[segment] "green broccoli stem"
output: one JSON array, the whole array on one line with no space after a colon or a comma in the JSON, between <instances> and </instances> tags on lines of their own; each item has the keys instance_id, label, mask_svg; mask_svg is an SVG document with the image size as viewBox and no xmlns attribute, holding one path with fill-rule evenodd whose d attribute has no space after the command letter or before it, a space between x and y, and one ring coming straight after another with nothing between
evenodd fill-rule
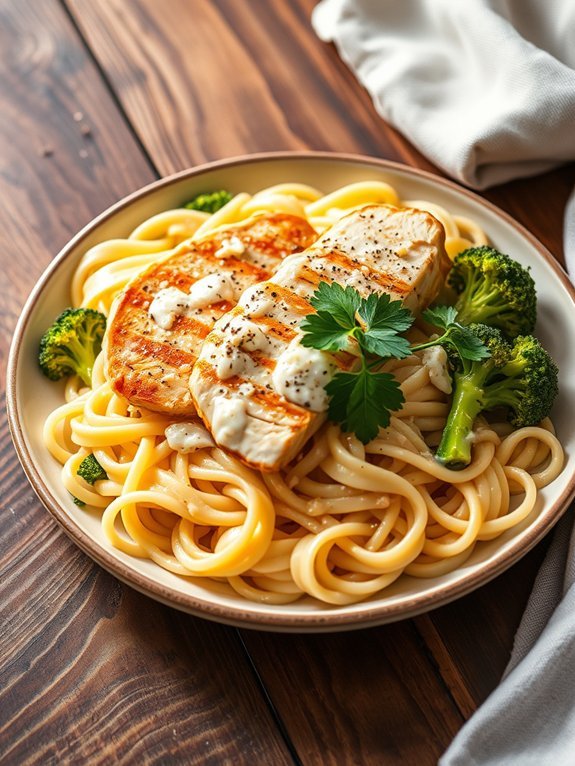
<instances>
[{"instance_id":1,"label":"green broccoli stem","mask_svg":"<svg viewBox=\"0 0 575 766\"><path fill-rule=\"evenodd\" d=\"M463 468L471 462L471 438L474 421L483 408L481 398L482 390L478 387L477 374L463 375L455 374L455 386L451 408L436 455L436 459L447 467L456 470Z\"/></svg>"},{"instance_id":2,"label":"green broccoli stem","mask_svg":"<svg viewBox=\"0 0 575 766\"><path fill-rule=\"evenodd\" d=\"M91 345L89 350L77 339L73 338L67 342L66 352L76 363L78 367L77 373L87 387L92 385L92 370L95 359Z\"/></svg>"},{"instance_id":3,"label":"green broccoli stem","mask_svg":"<svg viewBox=\"0 0 575 766\"><path fill-rule=\"evenodd\" d=\"M488 301L484 303L477 301L471 306L463 306L459 309L457 318L460 323L466 325L472 323L480 323L489 324L493 317L499 317L510 313L506 308L499 303L490 305Z\"/></svg>"},{"instance_id":4,"label":"green broccoli stem","mask_svg":"<svg viewBox=\"0 0 575 766\"><path fill-rule=\"evenodd\" d=\"M483 304L489 304L494 300L500 302L500 295L496 285L492 281L486 274L473 269L470 274L468 269L464 288L457 301L456 307L463 309L465 306Z\"/></svg>"}]
</instances>

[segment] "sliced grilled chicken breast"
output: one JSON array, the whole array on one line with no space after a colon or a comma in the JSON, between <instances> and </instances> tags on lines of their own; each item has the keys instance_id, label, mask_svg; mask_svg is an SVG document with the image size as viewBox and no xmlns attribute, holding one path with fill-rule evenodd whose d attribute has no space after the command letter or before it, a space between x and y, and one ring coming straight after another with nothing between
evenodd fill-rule
<instances>
[{"instance_id":1,"label":"sliced grilled chicken breast","mask_svg":"<svg viewBox=\"0 0 575 766\"><path fill-rule=\"evenodd\" d=\"M355 363L348 354L335 355L303 347L300 343L302 318L312 310L309 300L321 280L352 286L365 296L372 292L383 292L403 301L414 312L424 308L436 295L450 267L444 248L444 231L442 225L428 213L413 209L400 209L385 205L373 205L353 212L342 218L305 251L287 258L271 279L248 289L234 309L219 319L205 341L191 377L190 386L197 409L218 444L234 453L247 464L264 471L276 471L296 456L307 440L325 420L328 402L324 387L337 368L349 368Z\"/></svg>"},{"instance_id":2,"label":"sliced grilled chicken breast","mask_svg":"<svg viewBox=\"0 0 575 766\"><path fill-rule=\"evenodd\" d=\"M305 220L293 215L280 213L255 218L240 226L231 226L197 242L185 242L173 254L139 274L116 299L110 315L104 344L107 376L114 390L135 405L174 415L184 415L195 411L189 387L189 377L201 345L217 319L233 307L245 289L268 278L288 255L306 248L317 238L317 234Z\"/></svg>"}]
</instances>

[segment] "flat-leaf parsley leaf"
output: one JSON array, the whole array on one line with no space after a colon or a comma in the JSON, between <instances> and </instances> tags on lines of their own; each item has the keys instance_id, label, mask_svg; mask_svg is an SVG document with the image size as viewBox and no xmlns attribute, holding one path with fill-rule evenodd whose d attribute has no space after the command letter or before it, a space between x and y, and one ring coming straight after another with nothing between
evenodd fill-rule
<instances>
[{"instance_id":1,"label":"flat-leaf parsley leaf","mask_svg":"<svg viewBox=\"0 0 575 766\"><path fill-rule=\"evenodd\" d=\"M370 372L365 366L357 372L338 372L326 386L326 391L330 397L328 416L330 420L341 423L343 429L348 432L353 432L365 445L377 436L380 427L387 427L390 422L390 413L400 408L405 400L399 384L392 374L384 372Z\"/></svg>"},{"instance_id":2,"label":"flat-leaf parsley leaf","mask_svg":"<svg viewBox=\"0 0 575 766\"><path fill-rule=\"evenodd\" d=\"M329 284L321 281L311 301L317 313L308 315L302 323L301 327L304 333L302 340L302 345L322 350L334 352L344 349L349 346L349 340L361 329L355 317L363 299L352 287L343 287L336 283Z\"/></svg>"},{"instance_id":3,"label":"flat-leaf parsley leaf","mask_svg":"<svg viewBox=\"0 0 575 766\"><path fill-rule=\"evenodd\" d=\"M386 294L372 293L365 299L352 287L343 287L337 283L321 282L310 303L317 313L308 315L302 323L302 345L330 352L345 350L360 356L362 368L351 372L337 372L325 388L330 398L328 415L330 420L340 423L344 429L355 433L365 444L377 435L379 428L389 425L391 412L400 408L404 400L399 384L391 374L372 370L373 365L380 366L384 358L403 358L411 354L409 342L399 334L409 329L415 319L399 300L393 300Z\"/></svg>"},{"instance_id":4,"label":"flat-leaf parsley leaf","mask_svg":"<svg viewBox=\"0 0 575 766\"><path fill-rule=\"evenodd\" d=\"M359 293L353 288L349 286L343 287L337 283L320 282L317 289L314 294L311 303L318 313L325 312L329 314L340 326L351 330L356 324L356 314L361 306L363 301Z\"/></svg>"},{"instance_id":5,"label":"flat-leaf parsley leaf","mask_svg":"<svg viewBox=\"0 0 575 766\"><path fill-rule=\"evenodd\" d=\"M451 345L463 360L478 361L487 358L491 355L488 349L475 334L465 326L457 322L457 310L452 306L439 306L425 310L422 315L425 320L434 326L444 330L443 335L432 341L412 347L412 352L435 345Z\"/></svg>"}]
</instances>

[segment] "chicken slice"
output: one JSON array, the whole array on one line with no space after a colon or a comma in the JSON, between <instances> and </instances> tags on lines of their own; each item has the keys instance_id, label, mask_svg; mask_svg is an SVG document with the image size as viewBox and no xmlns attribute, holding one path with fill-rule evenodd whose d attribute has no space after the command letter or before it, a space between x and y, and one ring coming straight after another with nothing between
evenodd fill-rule
<instances>
[{"instance_id":1,"label":"chicken slice","mask_svg":"<svg viewBox=\"0 0 575 766\"><path fill-rule=\"evenodd\" d=\"M355 362L350 355L321 352L301 346L301 321L312 309L309 301L321 280L352 286L363 296L376 292L388 293L416 313L428 305L436 295L450 267L444 247L445 234L441 224L427 212L384 205L373 205L354 211L338 221L305 251L287 258L271 279L248 289L234 309L219 319L205 341L190 380L192 395L199 413L218 444L232 452L248 465L264 471L277 471L296 456L308 439L325 421L328 401L324 388L336 369L349 369Z\"/></svg>"},{"instance_id":2,"label":"chicken slice","mask_svg":"<svg viewBox=\"0 0 575 766\"><path fill-rule=\"evenodd\" d=\"M293 215L279 213L255 218L241 225L231 226L197 242L187 241L168 257L147 269L130 282L113 304L104 343L106 357L106 375L114 390L135 405L177 416L193 413L194 408L189 389L189 377L202 343L218 318L231 309L246 288L269 278L285 257L308 246L317 238L317 234L305 220Z\"/></svg>"}]
</instances>

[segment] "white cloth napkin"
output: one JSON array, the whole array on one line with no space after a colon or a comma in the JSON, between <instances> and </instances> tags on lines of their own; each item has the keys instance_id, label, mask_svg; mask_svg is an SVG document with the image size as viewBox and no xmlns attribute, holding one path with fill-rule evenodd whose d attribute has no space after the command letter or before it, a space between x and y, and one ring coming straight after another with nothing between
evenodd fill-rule
<instances>
[{"instance_id":1,"label":"white cloth napkin","mask_svg":"<svg viewBox=\"0 0 575 766\"><path fill-rule=\"evenodd\" d=\"M537 578L515 639L512 655L501 683L459 732L440 761L440 766L572 766L575 762L575 535L572 530L572 509L559 523L554 533L554 538Z\"/></svg>"},{"instance_id":2,"label":"white cloth napkin","mask_svg":"<svg viewBox=\"0 0 575 766\"><path fill-rule=\"evenodd\" d=\"M322 0L314 10L312 21L319 38L335 43L342 57L369 92L380 114L409 138L431 160L456 179L476 189L543 171L575 157L575 0Z\"/></svg>"},{"instance_id":3,"label":"white cloth napkin","mask_svg":"<svg viewBox=\"0 0 575 766\"><path fill-rule=\"evenodd\" d=\"M321 39L335 42L341 55L370 93L380 114L404 133L432 161L463 183L478 188L537 173L575 157L575 0L322 0L314 11L313 24ZM500 685L462 728L440 761L440 766L575 766L575 537L572 508L558 525L515 638L512 655ZM564 231L566 264L571 276L575 278L575 191L567 205Z\"/></svg>"}]
</instances>

